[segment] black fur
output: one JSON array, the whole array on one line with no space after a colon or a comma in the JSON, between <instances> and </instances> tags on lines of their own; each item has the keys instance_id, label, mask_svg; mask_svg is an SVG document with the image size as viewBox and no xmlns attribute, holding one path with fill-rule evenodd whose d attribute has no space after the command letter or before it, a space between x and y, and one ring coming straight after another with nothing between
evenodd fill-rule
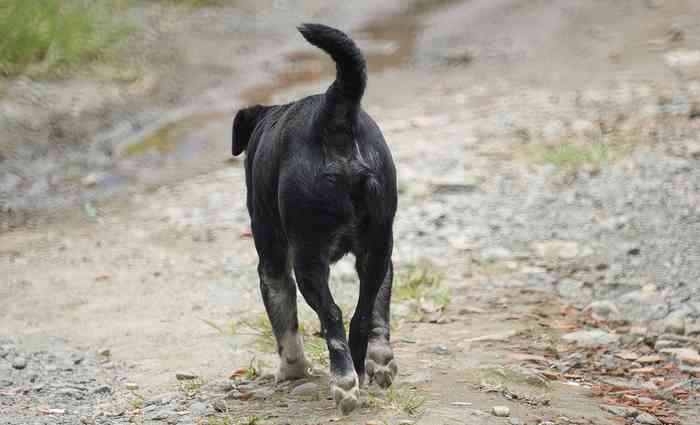
<instances>
[{"instance_id":1,"label":"black fur","mask_svg":"<svg viewBox=\"0 0 700 425\"><path fill-rule=\"evenodd\" d=\"M336 79L324 94L307 97L286 105L264 106L258 105L238 111L234 121L232 151L235 156L245 150L247 202L255 245L258 252L262 295L282 353L285 332L297 332L296 303L291 273L293 269L301 293L318 315L328 343L333 376L346 376L356 371L361 380L364 375L367 351L388 353L373 360L381 367L394 360L389 343L389 311L392 277L391 255L393 245L392 226L397 205L396 174L391 154L376 123L361 109L360 102L366 86L366 67L364 58L352 40L339 30L317 24L304 24L299 29L305 39L327 52L337 64ZM351 324L348 344L342 322L342 314L332 298L328 285L329 265L348 253L354 253L360 282L359 299ZM380 381L382 385L390 385L394 375Z\"/></svg>"}]
</instances>

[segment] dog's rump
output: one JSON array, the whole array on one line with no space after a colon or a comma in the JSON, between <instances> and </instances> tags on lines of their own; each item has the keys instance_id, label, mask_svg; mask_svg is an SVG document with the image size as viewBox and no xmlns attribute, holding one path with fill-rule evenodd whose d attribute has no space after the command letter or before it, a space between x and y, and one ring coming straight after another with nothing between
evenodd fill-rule
<instances>
[{"instance_id":1,"label":"dog's rump","mask_svg":"<svg viewBox=\"0 0 700 425\"><path fill-rule=\"evenodd\" d=\"M357 120L360 107L360 102L365 90L367 77L366 62L364 57L359 49L347 35L341 31L324 25L307 23L300 26L299 31L307 41L329 54L336 64L336 79L327 90L323 99L324 104L318 117L319 124L328 136L324 141L330 145L337 148L349 147L354 138L352 133Z\"/></svg>"}]
</instances>

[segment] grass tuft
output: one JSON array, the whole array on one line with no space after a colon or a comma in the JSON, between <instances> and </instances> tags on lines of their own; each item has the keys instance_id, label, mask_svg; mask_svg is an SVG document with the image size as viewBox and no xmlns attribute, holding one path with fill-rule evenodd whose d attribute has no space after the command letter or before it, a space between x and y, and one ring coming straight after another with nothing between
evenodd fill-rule
<instances>
[{"instance_id":1,"label":"grass tuft","mask_svg":"<svg viewBox=\"0 0 700 425\"><path fill-rule=\"evenodd\" d=\"M401 411L411 416L418 416L423 413L426 398L409 389L398 389L391 387L385 392L383 398L381 392L369 391L366 398L366 406L374 408L389 408Z\"/></svg>"},{"instance_id":2,"label":"grass tuft","mask_svg":"<svg viewBox=\"0 0 700 425\"><path fill-rule=\"evenodd\" d=\"M195 379L178 381L178 385L180 389L186 396L191 397L195 396L199 391L205 382L202 378L197 378Z\"/></svg>"},{"instance_id":3,"label":"grass tuft","mask_svg":"<svg viewBox=\"0 0 700 425\"><path fill-rule=\"evenodd\" d=\"M53 73L59 73L68 67L103 57L110 46L130 32L132 28L123 24L117 24L110 18L123 2L116 0L0 0L0 50L0 74L8 76L23 73L38 75Z\"/></svg>"},{"instance_id":4,"label":"grass tuft","mask_svg":"<svg viewBox=\"0 0 700 425\"><path fill-rule=\"evenodd\" d=\"M585 165L589 165L598 168L614 161L629 151L629 145L615 142L616 141L591 141L587 143L578 142L573 139L564 139L557 146L551 147L540 145L531 146L528 153L535 162L551 164L559 168L577 169Z\"/></svg>"},{"instance_id":5,"label":"grass tuft","mask_svg":"<svg viewBox=\"0 0 700 425\"><path fill-rule=\"evenodd\" d=\"M438 313L444 312L451 302L452 296L450 289L442 287L443 280L443 276L429 261L424 260L410 264L405 268L405 272L401 273L393 289L392 295L396 301L410 301L412 310L408 319L414 321L421 321Z\"/></svg>"}]
</instances>

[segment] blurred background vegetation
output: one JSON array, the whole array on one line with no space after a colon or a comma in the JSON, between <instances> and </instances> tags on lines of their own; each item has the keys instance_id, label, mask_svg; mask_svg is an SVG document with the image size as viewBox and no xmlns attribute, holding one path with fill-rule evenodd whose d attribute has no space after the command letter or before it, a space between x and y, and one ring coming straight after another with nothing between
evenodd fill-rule
<instances>
[{"instance_id":1,"label":"blurred background vegetation","mask_svg":"<svg viewBox=\"0 0 700 425\"><path fill-rule=\"evenodd\" d=\"M0 0L0 34L4 34L0 42L0 73L6 76L26 73L32 76L58 74L77 64L101 58L109 54L111 46L136 30L136 26L130 24L124 13L136 0ZM195 7L221 4L225 0L151 0L173 5Z\"/></svg>"}]
</instances>

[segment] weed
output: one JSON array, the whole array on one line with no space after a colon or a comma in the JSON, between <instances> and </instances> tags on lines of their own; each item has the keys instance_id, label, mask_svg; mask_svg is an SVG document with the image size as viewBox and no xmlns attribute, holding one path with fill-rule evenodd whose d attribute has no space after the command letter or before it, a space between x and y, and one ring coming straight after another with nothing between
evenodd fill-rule
<instances>
[{"instance_id":1,"label":"weed","mask_svg":"<svg viewBox=\"0 0 700 425\"><path fill-rule=\"evenodd\" d=\"M397 301L411 301L410 310L407 319L411 321L424 321L427 319L432 319L446 310L450 303L452 298L451 291L447 288L442 287L442 274L435 270L434 266L429 262L424 260L411 264L406 267L406 271L400 275L394 288L393 295Z\"/></svg>"},{"instance_id":2,"label":"weed","mask_svg":"<svg viewBox=\"0 0 700 425\"><path fill-rule=\"evenodd\" d=\"M261 377L263 368L269 366L265 361L256 359L256 357L252 357L248 366L246 369L244 377L248 380L255 380Z\"/></svg>"},{"instance_id":3,"label":"weed","mask_svg":"<svg viewBox=\"0 0 700 425\"><path fill-rule=\"evenodd\" d=\"M440 286L442 282L442 275L436 271L433 265L425 259L416 263L410 264L406 267L406 272L399 276L398 283L393 287L392 295L398 300L418 300L431 290Z\"/></svg>"},{"instance_id":4,"label":"weed","mask_svg":"<svg viewBox=\"0 0 700 425\"><path fill-rule=\"evenodd\" d=\"M426 402L426 398L419 395L416 392L409 389L397 389L392 387L385 392L384 398L380 393L373 391L368 391L365 403L369 407L375 408L382 407L386 407L402 411L412 416L418 416L423 412L423 408Z\"/></svg>"},{"instance_id":5,"label":"weed","mask_svg":"<svg viewBox=\"0 0 700 425\"><path fill-rule=\"evenodd\" d=\"M189 397L191 397L197 394L204 383L204 380L200 378L195 379L178 381L178 385L180 389L183 393Z\"/></svg>"},{"instance_id":6,"label":"weed","mask_svg":"<svg viewBox=\"0 0 700 425\"><path fill-rule=\"evenodd\" d=\"M308 354L311 360L315 362L324 366L329 366L329 356L326 343L324 339L317 337L309 337L305 342L305 350Z\"/></svg>"},{"instance_id":7,"label":"weed","mask_svg":"<svg viewBox=\"0 0 700 425\"><path fill-rule=\"evenodd\" d=\"M136 394L134 399L133 399L129 402L134 410L139 410L143 408L144 404L144 398L142 395Z\"/></svg>"},{"instance_id":8,"label":"weed","mask_svg":"<svg viewBox=\"0 0 700 425\"><path fill-rule=\"evenodd\" d=\"M233 425L232 419L228 416L218 417L212 416L208 416L206 424L209 425Z\"/></svg>"},{"instance_id":9,"label":"weed","mask_svg":"<svg viewBox=\"0 0 700 425\"><path fill-rule=\"evenodd\" d=\"M529 154L535 162L548 163L560 168L566 168L573 169L578 168L587 164L597 168L613 161L621 156L629 150L629 146L606 138L598 141L580 142L573 139L564 139L555 147L547 147L540 145L531 146L529 149Z\"/></svg>"},{"instance_id":10,"label":"weed","mask_svg":"<svg viewBox=\"0 0 700 425\"><path fill-rule=\"evenodd\" d=\"M90 2L75 0L48 0L38 1L16 0L3 0L0 4L0 34L4 34L0 41L0 74L11 75L27 72L31 74L43 74L60 71L68 67L105 56L108 48L131 31L131 27L123 24L115 24L111 18L121 2L114 0L95 0Z\"/></svg>"},{"instance_id":11,"label":"weed","mask_svg":"<svg viewBox=\"0 0 700 425\"><path fill-rule=\"evenodd\" d=\"M204 323L214 329L223 336L247 335L255 337L255 344L257 349L264 352L276 352L276 341L272 327L266 315L263 313L256 318L251 320L230 321L226 327L220 325L208 319L198 318Z\"/></svg>"}]
</instances>

